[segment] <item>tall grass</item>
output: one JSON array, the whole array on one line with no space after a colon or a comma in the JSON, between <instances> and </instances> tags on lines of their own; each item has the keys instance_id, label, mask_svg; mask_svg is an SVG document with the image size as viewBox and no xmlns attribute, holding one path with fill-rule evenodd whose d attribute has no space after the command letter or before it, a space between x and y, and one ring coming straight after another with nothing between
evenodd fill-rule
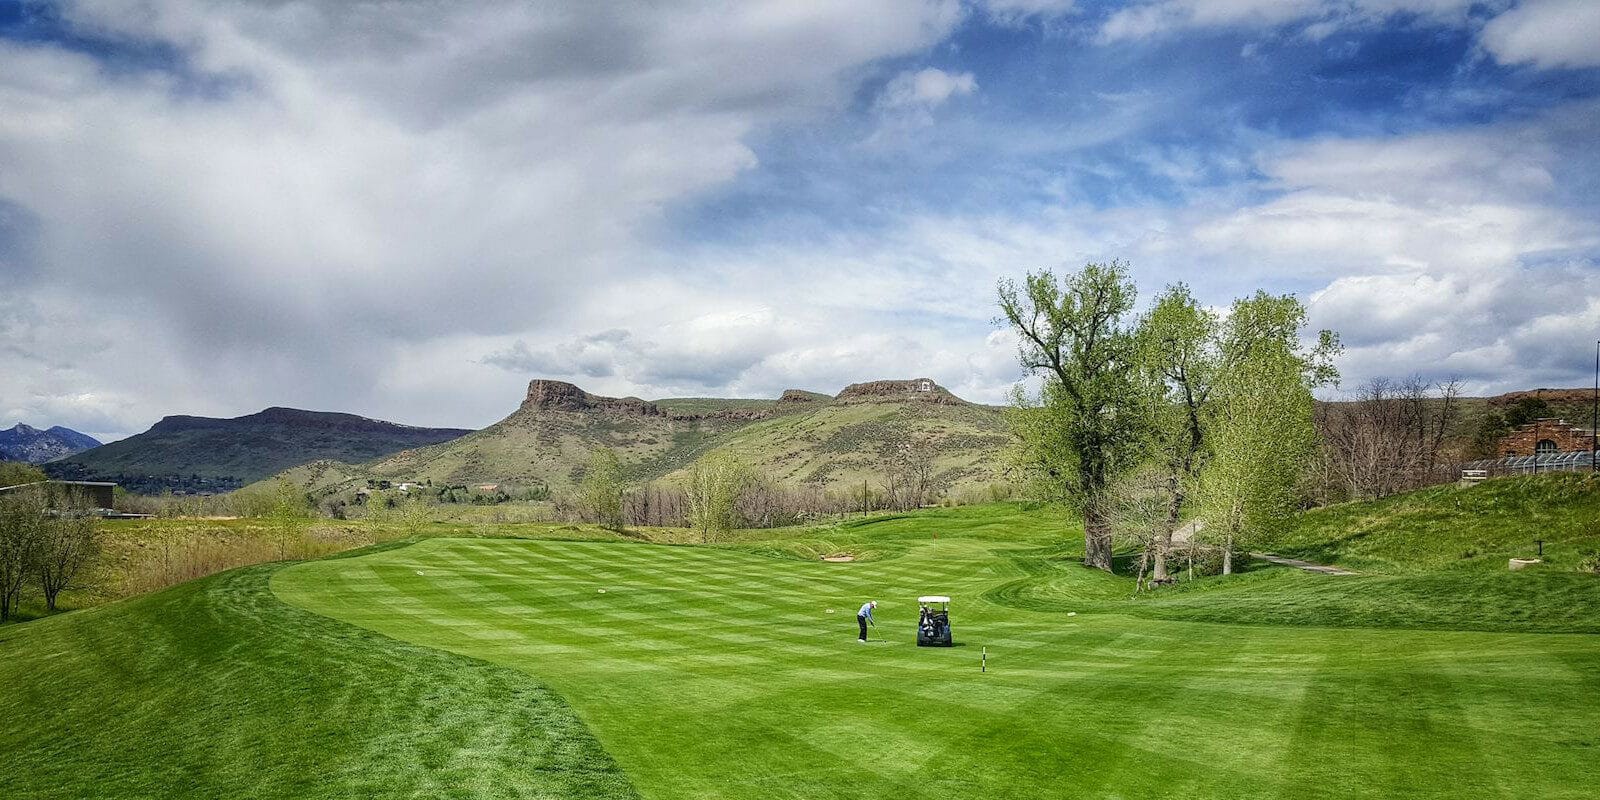
<instances>
[{"instance_id":1,"label":"tall grass","mask_svg":"<svg viewBox=\"0 0 1600 800\"><path fill-rule=\"evenodd\" d=\"M363 528L311 525L306 527L233 529L200 526L168 531L153 540L137 542L126 550L114 581L107 588L113 597L129 597L165 588L230 569L273 561L311 559L370 544L399 534L388 528Z\"/></svg>"}]
</instances>

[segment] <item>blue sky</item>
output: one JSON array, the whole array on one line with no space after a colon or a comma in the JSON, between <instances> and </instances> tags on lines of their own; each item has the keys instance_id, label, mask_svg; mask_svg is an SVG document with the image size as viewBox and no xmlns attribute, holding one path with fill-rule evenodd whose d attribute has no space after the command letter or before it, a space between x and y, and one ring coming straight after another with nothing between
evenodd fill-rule
<instances>
[{"instance_id":1,"label":"blue sky","mask_svg":"<svg viewBox=\"0 0 1600 800\"><path fill-rule=\"evenodd\" d=\"M325 1L81 3L0 2L0 278L0 423L62 424L115 439L171 413L244 414L272 404L343 410L419 424L485 425L512 409L529 377L557 377L609 394L774 396L788 386L834 392L846 382L927 374L969 399L998 401L1019 377L1009 336L992 326L994 282L1033 269L1128 259L1145 297L1180 279L1217 306L1258 288L1301 295L1315 323L1341 332L1346 387L1377 376L1461 377L1474 392L1588 383L1600 320L1600 159L1592 144L1600 124L1600 4L1582 0L1140 0L1128 2L862 0L858 2L347 4Z\"/></svg>"}]
</instances>

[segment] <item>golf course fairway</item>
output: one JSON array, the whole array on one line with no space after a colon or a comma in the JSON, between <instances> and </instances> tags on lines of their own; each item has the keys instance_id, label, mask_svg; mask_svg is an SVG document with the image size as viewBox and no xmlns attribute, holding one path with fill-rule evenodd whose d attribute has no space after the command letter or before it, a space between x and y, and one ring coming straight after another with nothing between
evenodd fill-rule
<instances>
[{"instance_id":1,"label":"golf course fairway","mask_svg":"<svg viewBox=\"0 0 1600 800\"><path fill-rule=\"evenodd\" d=\"M1226 625L1143 620L1121 615L1030 612L984 601L985 591L1022 575L1005 556L1011 545L981 535L920 542L895 559L843 564L804 562L722 549L634 544L441 539L359 558L302 564L276 573L272 590L294 605L403 640L528 672L564 696L646 798L1265 797L1589 797L1600 748L1600 649L1592 636ZM912 644L917 595L932 592L952 594L957 648L925 650ZM881 600L873 643L856 643L854 609L867 598ZM1063 573L1096 582L1100 577L1075 566ZM980 672L980 648L989 652L989 672Z\"/></svg>"},{"instance_id":2,"label":"golf course fairway","mask_svg":"<svg viewBox=\"0 0 1600 800\"><path fill-rule=\"evenodd\" d=\"M393 543L317 561L245 567L123 602L0 628L0 798L753 798L1590 798L1600 757L1600 649L1591 576L1554 570L1514 573L1467 568L1336 578L1270 566L1133 598L1131 579L1082 568L1056 511L1016 503L862 519L807 531L745 532L718 546L666 546L584 531L585 542L537 537L579 535L553 526L527 528L527 538L435 538ZM916 596L949 594L956 648L915 647ZM857 644L854 610L868 599L880 600L872 643ZM853 563L821 563L814 554L844 549L862 557Z\"/></svg>"}]
</instances>

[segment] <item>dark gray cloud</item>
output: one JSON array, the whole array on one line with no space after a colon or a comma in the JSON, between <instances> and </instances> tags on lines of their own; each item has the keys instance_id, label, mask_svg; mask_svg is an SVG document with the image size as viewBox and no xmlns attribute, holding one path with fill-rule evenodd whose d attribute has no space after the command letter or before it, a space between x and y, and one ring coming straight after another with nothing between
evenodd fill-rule
<instances>
[{"instance_id":1,"label":"dark gray cloud","mask_svg":"<svg viewBox=\"0 0 1600 800\"><path fill-rule=\"evenodd\" d=\"M124 3L81 0L62 5L63 24L92 40L140 43L175 55L171 62L107 70L94 49L46 40L0 42L0 260L8 283L38 299L76 297L101 329L120 332L113 354L69 353L73 380L38 366L11 368L0 403L38 423L79 395L101 396L122 422L99 433L128 433L169 412L238 413L272 403L331 407L405 419L415 414L385 383L422 391L400 367L422 351L446 353L452 341L484 353L485 338L589 328L598 290L641 274L642 236L664 205L726 180L756 163L743 139L757 127L834 109L849 99L854 72L877 60L919 50L943 38L959 16L956 3L889 0L798 7L788 3L543 3L143 2L135 12ZM71 341L81 330L49 327L73 309L61 305L34 335ZM480 424L494 412L471 400L450 424ZM499 379L453 370L451 376L489 392ZM197 77L225 81L230 91L196 94ZM141 362L143 375L123 376L120 364ZM578 371L605 369L590 359Z\"/></svg>"}]
</instances>

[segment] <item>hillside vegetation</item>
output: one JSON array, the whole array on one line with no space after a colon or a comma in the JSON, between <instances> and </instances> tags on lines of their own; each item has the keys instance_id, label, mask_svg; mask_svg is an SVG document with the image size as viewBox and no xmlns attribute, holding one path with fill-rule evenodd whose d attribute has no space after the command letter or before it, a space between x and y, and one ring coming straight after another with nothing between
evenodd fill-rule
<instances>
[{"instance_id":1,"label":"hillside vegetation","mask_svg":"<svg viewBox=\"0 0 1600 800\"><path fill-rule=\"evenodd\" d=\"M829 404L810 413L790 415L749 425L716 442L711 451L727 453L765 477L785 485L849 488L867 481L877 488L895 468L893 464L901 448L924 448L933 483L940 488L980 487L1003 479L1003 452L1011 441L1004 417L995 408L959 402L939 403L890 396ZM671 474L668 481L681 479L681 474Z\"/></svg>"},{"instance_id":2,"label":"hillside vegetation","mask_svg":"<svg viewBox=\"0 0 1600 800\"><path fill-rule=\"evenodd\" d=\"M359 463L404 450L450 440L470 432L464 429L412 427L348 414L272 408L257 413L230 419L184 416L167 416L146 432L51 463L47 468L53 476L72 479L112 480L134 492L157 493L163 490L226 491L317 459Z\"/></svg>"},{"instance_id":3,"label":"hillside vegetation","mask_svg":"<svg viewBox=\"0 0 1600 800\"><path fill-rule=\"evenodd\" d=\"M1509 557L1534 557L1541 539L1546 567L1570 570L1600 551L1600 479L1585 473L1555 473L1546 475L1499 478L1471 486L1441 485L1375 501L1346 503L1300 513L1262 546L1280 554L1357 570L1400 574L1442 570L1505 571Z\"/></svg>"}]
</instances>

